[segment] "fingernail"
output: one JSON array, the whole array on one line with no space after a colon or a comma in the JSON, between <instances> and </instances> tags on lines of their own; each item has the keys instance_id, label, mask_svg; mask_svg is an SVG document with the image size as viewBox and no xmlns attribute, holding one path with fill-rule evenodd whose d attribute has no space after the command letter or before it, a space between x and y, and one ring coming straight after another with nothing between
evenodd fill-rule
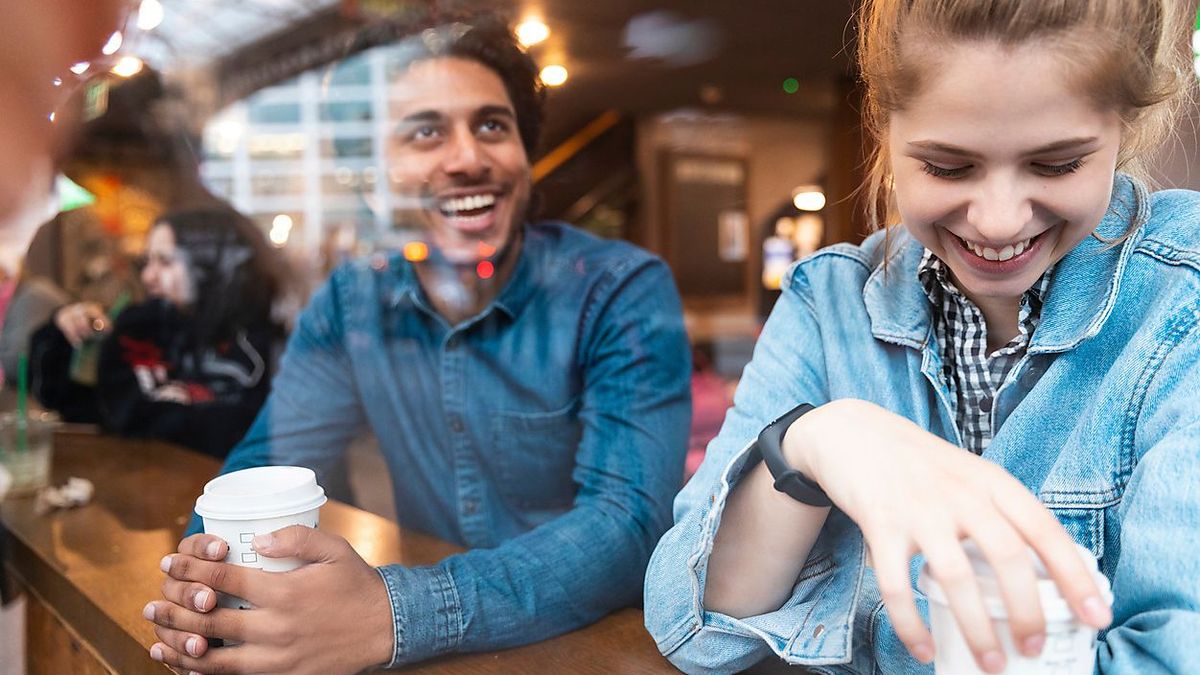
<instances>
[{"instance_id":1,"label":"fingernail","mask_svg":"<svg viewBox=\"0 0 1200 675\"><path fill-rule=\"evenodd\" d=\"M930 663L934 657L933 647L928 643L921 643L914 646L912 650L912 654L916 660L924 664Z\"/></svg>"},{"instance_id":2,"label":"fingernail","mask_svg":"<svg viewBox=\"0 0 1200 675\"><path fill-rule=\"evenodd\" d=\"M998 651L993 650L984 653L980 660L982 667L986 672L995 673L999 673L1004 669L1005 663L1004 656Z\"/></svg>"},{"instance_id":3,"label":"fingernail","mask_svg":"<svg viewBox=\"0 0 1200 675\"><path fill-rule=\"evenodd\" d=\"M1025 639L1022 644L1022 652L1025 656L1032 657L1038 656L1041 652L1044 646L1046 638L1043 634L1038 634Z\"/></svg>"},{"instance_id":4,"label":"fingernail","mask_svg":"<svg viewBox=\"0 0 1200 675\"><path fill-rule=\"evenodd\" d=\"M1101 628L1108 625L1111 621L1111 610L1100 598L1093 596L1086 599L1083 604L1083 608L1086 615L1085 619L1097 628Z\"/></svg>"},{"instance_id":5,"label":"fingernail","mask_svg":"<svg viewBox=\"0 0 1200 675\"><path fill-rule=\"evenodd\" d=\"M155 643L150 649L150 655L153 660L161 662L163 661L163 652L162 647L160 643Z\"/></svg>"},{"instance_id":6,"label":"fingernail","mask_svg":"<svg viewBox=\"0 0 1200 675\"><path fill-rule=\"evenodd\" d=\"M273 538L271 534L256 535L252 540L252 547L256 552L270 547L273 543Z\"/></svg>"},{"instance_id":7,"label":"fingernail","mask_svg":"<svg viewBox=\"0 0 1200 675\"><path fill-rule=\"evenodd\" d=\"M185 644L185 648L188 653L193 656L199 656L199 638L195 636L188 638Z\"/></svg>"},{"instance_id":8,"label":"fingernail","mask_svg":"<svg viewBox=\"0 0 1200 675\"><path fill-rule=\"evenodd\" d=\"M145 605L143 609L142 615L146 620L153 621L155 616L155 606L153 602L152 602Z\"/></svg>"},{"instance_id":9,"label":"fingernail","mask_svg":"<svg viewBox=\"0 0 1200 675\"><path fill-rule=\"evenodd\" d=\"M160 562L160 568L162 572L167 573L170 571L172 559L172 555L167 555L162 558Z\"/></svg>"},{"instance_id":10,"label":"fingernail","mask_svg":"<svg viewBox=\"0 0 1200 675\"><path fill-rule=\"evenodd\" d=\"M217 559L220 553L220 549L221 543L218 541L212 541L206 548L206 554L209 559Z\"/></svg>"},{"instance_id":11,"label":"fingernail","mask_svg":"<svg viewBox=\"0 0 1200 675\"><path fill-rule=\"evenodd\" d=\"M206 607L205 606L210 596L209 591L205 590L197 593L194 599L194 605L197 610L206 611Z\"/></svg>"}]
</instances>

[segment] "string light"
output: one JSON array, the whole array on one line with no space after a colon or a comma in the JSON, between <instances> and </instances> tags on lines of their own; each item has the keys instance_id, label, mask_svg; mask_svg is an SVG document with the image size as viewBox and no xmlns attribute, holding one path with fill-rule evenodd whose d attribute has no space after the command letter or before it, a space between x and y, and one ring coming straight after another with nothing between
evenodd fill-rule
<instances>
[{"instance_id":1,"label":"string light","mask_svg":"<svg viewBox=\"0 0 1200 675\"><path fill-rule=\"evenodd\" d=\"M569 74L567 70L563 65L553 64L544 67L541 71L539 77L544 84L550 87L557 87L562 85L567 81Z\"/></svg>"},{"instance_id":2,"label":"string light","mask_svg":"<svg viewBox=\"0 0 1200 675\"><path fill-rule=\"evenodd\" d=\"M550 31L547 25L539 19L531 18L522 22L516 27L515 32L519 42L523 47L528 48L545 41L549 37Z\"/></svg>"}]
</instances>

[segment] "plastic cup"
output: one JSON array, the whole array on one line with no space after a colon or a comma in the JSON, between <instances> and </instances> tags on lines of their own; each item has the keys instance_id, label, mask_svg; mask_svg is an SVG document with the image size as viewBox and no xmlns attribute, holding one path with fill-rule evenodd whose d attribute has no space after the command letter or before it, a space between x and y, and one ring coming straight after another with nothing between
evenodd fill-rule
<instances>
[{"instance_id":1,"label":"plastic cup","mask_svg":"<svg viewBox=\"0 0 1200 675\"><path fill-rule=\"evenodd\" d=\"M48 485L50 479L54 430L60 425L57 417L50 413L29 414L23 422L16 412L0 415L0 461L7 470L11 478L8 495L14 497L31 495Z\"/></svg>"},{"instance_id":2,"label":"plastic cup","mask_svg":"<svg viewBox=\"0 0 1200 675\"><path fill-rule=\"evenodd\" d=\"M317 484L315 473L307 468L288 466L270 466L246 469L219 476L206 484L203 494L197 499L195 510L202 518L205 532L223 538L230 547L224 562L271 572L285 572L301 566L303 562L297 558L268 558L257 554L251 544L253 537L293 525L302 525L315 528L319 525L319 509L327 500L323 489ZM221 593L217 603L224 608L251 609L252 605L242 599Z\"/></svg>"},{"instance_id":3,"label":"plastic cup","mask_svg":"<svg viewBox=\"0 0 1200 675\"><path fill-rule=\"evenodd\" d=\"M972 541L965 541L964 547L972 564L985 606L1007 659L1005 672L1026 675L1092 675L1095 667L1097 630L1077 620L1043 565L1031 548L1030 553L1038 580L1037 585L1046 624L1046 643L1040 655L1033 658L1025 657L1017 650L1007 621L1008 613L995 576L986 559ZM982 675L959 627L941 586L930 574L926 562L921 569L917 587L928 597L930 622L935 646L935 671L941 675ZM1076 546L1106 600L1111 605L1112 596L1107 578L1098 571L1096 560L1087 548Z\"/></svg>"}]
</instances>

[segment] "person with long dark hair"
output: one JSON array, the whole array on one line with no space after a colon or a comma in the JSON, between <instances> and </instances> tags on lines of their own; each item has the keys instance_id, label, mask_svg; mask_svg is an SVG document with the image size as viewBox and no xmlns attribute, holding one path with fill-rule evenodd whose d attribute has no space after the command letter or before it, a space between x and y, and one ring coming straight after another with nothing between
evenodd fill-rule
<instances>
[{"instance_id":1,"label":"person with long dark hair","mask_svg":"<svg viewBox=\"0 0 1200 675\"><path fill-rule=\"evenodd\" d=\"M109 328L102 320L91 327L103 336L95 368L93 402L103 428L124 435L168 440L222 458L244 434L268 394L273 350L282 338L282 328L271 318L272 306L283 286L272 251L250 221L229 208L203 208L166 213L149 232L141 277L147 300L124 309ZM77 305L66 305L34 337L35 391L47 407L69 408L62 391L80 389L77 349L87 348L70 340L72 320L84 314Z\"/></svg>"}]
</instances>

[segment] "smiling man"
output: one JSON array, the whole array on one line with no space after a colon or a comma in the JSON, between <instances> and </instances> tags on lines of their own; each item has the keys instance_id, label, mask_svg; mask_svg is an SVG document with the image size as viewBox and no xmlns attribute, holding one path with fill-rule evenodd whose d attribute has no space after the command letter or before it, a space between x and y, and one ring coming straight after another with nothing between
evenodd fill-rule
<instances>
[{"instance_id":1,"label":"smiling man","mask_svg":"<svg viewBox=\"0 0 1200 675\"><path fill-rule=\"evenodd\" d=\"M389 96L398 124L389 143L391 188L413 206L405 217L422 225L423 241L404 255L340 267L304 312L291 339L269 402L223 471L269 464L303 465L328 478L348 443L364 429L373 432L390 467L399 523L471 549L428 567L369 567L342 539L304 528L289 528L254 541L260 556L303 558L310 565L279 575L225 564L227 545L211 535L192 535L165 562L164 598L145 607L161 641L151 648L152 657L195 672L355 672L371 666L404 664L451 652L496 649L535 641L585 625L619 607L637 602L649 553L669 523L671 500L680 482L690 414L690 363L678 295L663 262L627 243L602 241L562 223L527 221L531 190L530 156L540 127L542 94L534 65L502 24L480 23L425 33L403 49L412 59L395 76ZM213 589L250 599L253 611L217 609ZM204 635L241 642L234 648L211 647Z\"/></svg>"}]
</instances>

